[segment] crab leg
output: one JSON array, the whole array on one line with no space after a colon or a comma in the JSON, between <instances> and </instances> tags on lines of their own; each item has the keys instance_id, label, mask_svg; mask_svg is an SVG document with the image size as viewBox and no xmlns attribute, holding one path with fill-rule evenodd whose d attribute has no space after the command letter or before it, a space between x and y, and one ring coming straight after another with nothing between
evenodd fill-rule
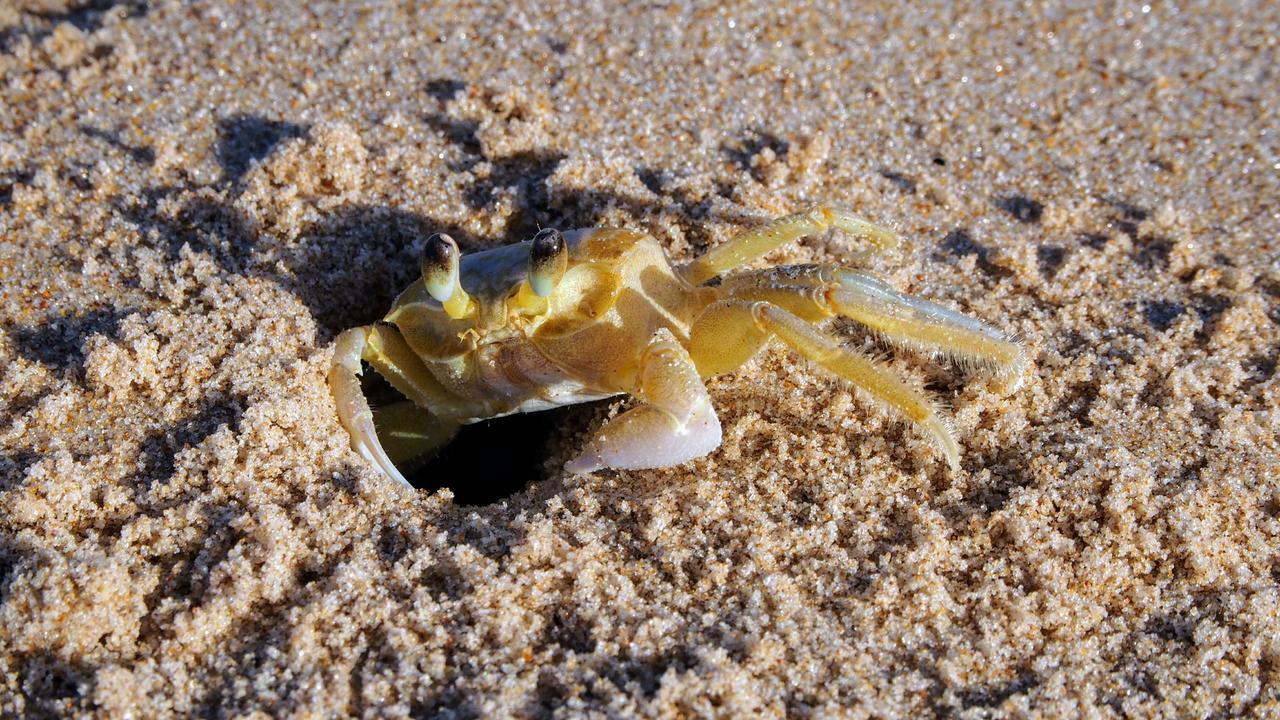
<instances>
[{"instance_id":1,"label":"crab leg","mask_svg":"<svg viewBox=\"0 0 1280 720\"><path fill-rule=\"evenodd\" d=\"M689 264L682 271L686 280L696 286L729 270L747 263L786 243L804 236L818 235L833 227L855 235L870 242L876 251L894 247L899 241L894 234L847 211L820 205L803 212L777 219L759 228L745 232L712 249Z\"/></svg>"},{"instance_id":2,"label":"crab leg","mask_svg":"<svg viewBox=\"0 0 1280 720\"><path fill-rule=\"evenodd\" d=\"M889 342L912 349L933 351L952 358L969 368L976 366L994 370L997 376L1009 382L1011 391L1020 384L1027 362L1023 348L986 323L925 300L900 293L882 280L866 273L841 269L834 271L839 284L829 292L828 297L837 312L876 330Z\"/></svg>"},{"instance_id":3,"label":"crab leg","mask_svg":"<svg viewBox=\"0 0 1280 720\"><path fill-rule=\"evenodd\" d=\"M722 372L728 369L725 358L727 349L729 359L744 361L771 336L776 336L798 352L858 386L929 432L938 443L953 471L959 468L959 448L950 430L942 419L936 406L929 398L875 360L841 346L835 338L820 331L795 314L768 302L758 301L753 302L729 299L711 306L693 326L691 350L700 370Z\"/></svg>"},{"instance_id":4,"label":"crab leg","mask_svg":"<svg viewBox=\"0 0 1280 720\"><path fill-rule=\"evenodd\" d=\"M726 279L721 288L729 296L744 300L762 300L778 305L807 320L812 321L838 314L855 320L878 332L886 341L911 350L931 351L958 361L967 368L980 367L994 370L996 375L1016 388L1027 362L1023 348L991 326L937 304L901 293L872 275L835 266L777 268Z\"/></svg>"},{"instance_id":5,"label":"crab leg","mask_svg":"<svg viewBox=\"0 0 1280 720\"><path fill-rule=\"evenodd\" d=\"M583 452L564 466L569 473L585 473L606 467L622 469L643 469L676 465L704 455L718 447L721 441L721 428L704 385L688 353L667 329L661 329L652 339L643 354L633 394L644 403L610 420L593 438Z\"/></svg>"},{"instance_id":6,"label":"crab leg","mask_svg":"<svg viewBox=\"0 0 1280 720\"><path fill-rule=\"evenodd\" d=\"M418 456L447 441L458 427L423 408L432 408L441 413L454 406L457 401L436 381L394 328L374 325L347 330L337 337L329 380L341 422L351 435L353 448L392 479L411 487L379 439L373 413L360 387L361 361L367 361L394 387L413 402L384 410L378 419L394 427L389 441L399 461Z\"/></svg>"},{"instance_id":7,"label":"crab leg","mask_svg":"<svg viewBox=\"0 0 1280 720\"><path fill-rule=\"evenodd\" d=\"M458 425L441 419L411 401L405 400L375 407L373 413L379 440L388 456L397 467L412 471L430 458L429 452L446 444L458 430Z\"/></svg>"}]
</instances>

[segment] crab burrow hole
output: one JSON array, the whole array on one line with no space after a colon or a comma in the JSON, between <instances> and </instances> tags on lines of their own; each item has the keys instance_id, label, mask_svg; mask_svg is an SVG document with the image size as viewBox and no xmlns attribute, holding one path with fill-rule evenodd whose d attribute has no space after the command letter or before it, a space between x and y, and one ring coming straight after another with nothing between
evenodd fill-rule
<instances>
[{"instance_id":1,"label":"crab burrow hole","mask_svg":"<svg viewBox=\"0 0 1280 720\"><path fill-rule=\"evenodd\" d=\"M572 443L586 433L596 413L598 402L531 413L520 413L463 426L451 440L429 456L396 465L417 490L433 493L445 487L451 491L457 504L464 506L490 505L522 492L535 483L556 476L571 453ZM361 381L367 399L374 408L403 400L402 396L366 364Z\"/></svg>"}]
</instances>

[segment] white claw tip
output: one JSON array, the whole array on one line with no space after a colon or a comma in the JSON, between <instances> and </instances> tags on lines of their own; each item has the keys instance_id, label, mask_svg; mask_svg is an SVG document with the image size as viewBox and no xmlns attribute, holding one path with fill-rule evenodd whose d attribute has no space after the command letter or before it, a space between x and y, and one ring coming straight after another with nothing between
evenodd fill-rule
<instances>
[{"instance_id":1,"label":"white claw tip","mask_svg":"<svg viewBox=\"0 0 1280 720\"><path fill-rule=\"evenodd\" d=\"M568 462L563 466L566 473L575 475L580 474L585 474L597 471L604 467L597 457L593 457L593 453L588 450Z\"/></svg>"}]
</instances>

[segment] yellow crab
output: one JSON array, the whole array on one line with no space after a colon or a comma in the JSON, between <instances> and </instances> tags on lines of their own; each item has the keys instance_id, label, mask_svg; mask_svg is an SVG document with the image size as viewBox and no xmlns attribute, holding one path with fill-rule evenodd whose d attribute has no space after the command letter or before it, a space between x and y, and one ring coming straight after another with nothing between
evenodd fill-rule
<instances>
[{"instance_id":1,"label":"yellow crab","mask_svg":"<svg viewBox=\"0 0 1280 720\"><path fill-rule=\"evenodd\" d=\"M604 468L636 469L672 466L705 455L720 446L721 429L702 379L735 370L774 337L882 401L933 435L953 471L959 466L959 447L932 400L871 357L846 347L811 323L838 315L863 323L888 342L996 370L1016 386L1026 362L1022 347L990 326L930 302L903 295L872 275L834 265L796 265L749 271L707 283L789 241L835 228L858 235L880 250L898 243L891 233L842 210L820 206L741 234L686 265L673 266L656 240L642 232L611 228L540 232L531 240L462 257L454 240L440 233L429 238L421 255L422 277L402 292L382 322L345 331L337 339L329 380L341 421L351 435L353 448L390 477L408 485L394 463L422 455L446 442L461 425L514 413L540 410L627 393L639 403L606 423L565 469L576 474ZM409 400L379 411L386 449L358 380L364 360Z\"/></svg>"}]
</instances>

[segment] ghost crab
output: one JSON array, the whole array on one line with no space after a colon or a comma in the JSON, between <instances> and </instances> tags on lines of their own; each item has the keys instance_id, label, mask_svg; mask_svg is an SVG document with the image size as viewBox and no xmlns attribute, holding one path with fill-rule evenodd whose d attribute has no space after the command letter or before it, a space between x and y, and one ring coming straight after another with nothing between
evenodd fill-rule
<instances>
[{"instance_id":1,"label":"ghost crab","mask_svg":"<svg viewBox=\"0 0 1280 720\"><path fill-rule=\"evenodd\" d=\"M870 274L836 265L793 265L722 275L791 240L836 229L857 235L879 251L897 244L895 235L847 212L822 205L745 232L687 264L672 266L658 242L645 233L622 229L542 230L531 240L464 256L449 236L437 233L426 242L421 259L422 277L402 292L382 322L342 332L336 342L329 380L341 421L351 435L353 448L391 478L408 485L394 463L422 455L447 442L460 425L627 393L639 403L607 422L564 469L575 474L604 468L639 469L676 465L707 454L719 446L722 431L702 379L735 370L776 336L792 349L851 382L930 433L954 472L961 451L935 403L875 359L847 347L812 323L839 315L865 324L888 343L995 370L1015 388L1026 361L1022 347L988 325L935 304L902 294ZM409 400L379 410L382 442L358 380L364 360Z\"/></svg>"}]
</instances>

